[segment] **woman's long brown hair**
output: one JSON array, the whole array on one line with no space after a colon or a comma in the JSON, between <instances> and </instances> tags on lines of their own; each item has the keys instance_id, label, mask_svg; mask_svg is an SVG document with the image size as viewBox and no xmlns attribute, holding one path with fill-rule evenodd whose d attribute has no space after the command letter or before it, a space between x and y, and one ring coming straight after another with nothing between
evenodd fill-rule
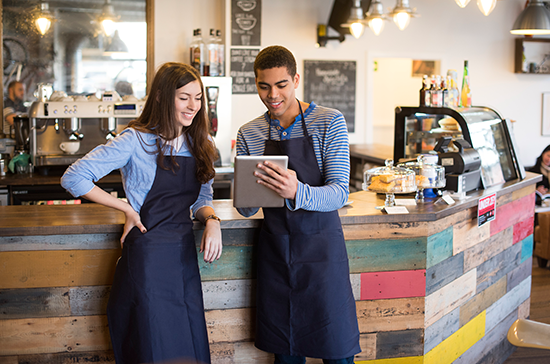
<instances>
[{"instance_id":1,"label":"woman's long brown hair","mask_svg":"<svg viewBox=\"0 0 550 364\"><path fill-rule=\"evenodd\" d=\"M142 113L137 119L130 122L128 126L142 132L154 134L157 136L156 141L159 166L164 169L171 169L164 164L166 154L173 149L165 143L174 139L183 131L187 145L196 161L196 177L199 182L205 183L214 177L215 173L213 165L217 153L213 143L209 138L209 129L204 90L200 76L196 69L186 64L174 62L170 62L162 65L158 70L154 78L151 89ZM203 92L201 96L201 107L190 126L182 127L177 121L175 107L176 90L194 81L198 81ZM172 168L179 168L173 152L171 153Z\"/></svg>"}]
</instances>

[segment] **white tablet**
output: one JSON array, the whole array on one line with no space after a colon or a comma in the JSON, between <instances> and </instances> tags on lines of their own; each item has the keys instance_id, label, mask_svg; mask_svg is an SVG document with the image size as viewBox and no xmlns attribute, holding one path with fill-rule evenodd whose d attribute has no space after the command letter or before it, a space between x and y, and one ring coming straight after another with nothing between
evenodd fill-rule
<instances>
[{"instance_id":1,"label":"white tablet","mask_svg":"<svg viewBox=\"0 0 550 364\"><path fill-rule=\"evenodd\" d=\"M284 155L278 156L237 156L235 157L233 203L234 207L243 208L276 207L284 207L284 198L280 196L272 190L258 183L257 184L258 177L254 176L254 172L265 173L256 166L266 161L276 164L286 170L288 163L288 156Z\"/></svg>"}]
</instances>

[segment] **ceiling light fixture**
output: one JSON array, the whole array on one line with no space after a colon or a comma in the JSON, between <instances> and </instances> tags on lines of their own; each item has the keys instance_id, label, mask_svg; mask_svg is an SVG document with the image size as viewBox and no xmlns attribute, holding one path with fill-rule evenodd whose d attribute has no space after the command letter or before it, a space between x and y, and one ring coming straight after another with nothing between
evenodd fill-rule
<instances>
[{"instance_id":1,"label":"ceiling light fixture","mask_svg":"<svg viewBox=\"0 0 550 364\"><path fill-rule=\"evenodd\" d=\"M404 30L408 26L410 22L410 18L418 16L415 12L415 9L410 8L409 4L409 0L397 0L397 3L393 10L390 14L392 16L395 23L400 30Z\"/></svg>"},{"instance_id":2,"label":"ceiling light fixture","mask_svg":"<svg viewBox=\"0 0 550 364\"><path fill-rule=\"evenodd\" d=\"M547 9L541 0L530 0L527 6L519 15L516 19L510 33L518 35L541 35L550 34L550 10Z\"/></svg>"},{"instance_id":3,"label":"ceiling light fixture","mask_svg":"<svg viewBox=\"0 0 550 364\"><path fill-rule=\"evenodd\" d=\"M110 55L116 53L126 53L128 52L128 48L124 42L122 40L119 35L118 30L115 30L113 35L110 40L109 44L106 48L104 52L105 55Z\"/></svg>"},{"instance_id":4,"label":"ceiling light fixture","mask_svg":"<svg viewBox=\"0 0 550 364\"><path fill-rule=\"evenodd\" d=\"M317 40L316 47L325 47L327 42L330 40L339 40L340 43L344 41L346 37L342 34L338 33L340 35L336 36L328 36L327 33L327 26L323 24L318 24L317 31Z\"/></svg>"},{"instance_id":5,"label":"ceiling light fixture","mask_svg":"<svg viewBox=\"0 0 550 364\"><path fill-rule=\"evenodd\" d=\"M382 3L378 0L372 0L366 20L368 23L369 28L373 31L375 35L379 35L383 29L386 21L387 17L383 12L383 8Z\"/></svg>"},{"instance_id":6,"label":"ceiling light fixture","mask_svg":"<svg viewBox=\"0 0 550 364\"><path fill-rule=\"evenodd\" d=\"M35 20L35 24L41 34L42 35L46 35L45 34L49 29L54 18L50 12L49 9L49 4L47 3L41 2L40 5L40 9Z\"/></svg>"},{"instance_id":7,"label":"ceiling light fixture","mask_svg":"<svg viewBox=\"0 0 550 364\"><path fill-rule=\"evenodd\" d=\"M115 27L114 23L119 19L115 14L113 6L111 3L111 0L105 0L105 3L102 9L102 13L99 18L99 22L101 23L103 28L106 35L111 36L115 30Z\"/></svg>"},{"instance_id":8,"label":"ceiling light fixture","mask_svg":"<svg viewBox=\"0 0 550 364\"><path fill-rule=\"evenodd\" d=\"M477 3L478 7L482 13L486 16L487 16L492 12L496 5L497 1L498 0L477 0Z\"/></svg>"},{"instance_id":9,"label":"ceiling light fixture","mask_svg":"<svg viewBox=\"0 0 550 364\"><path fill-rule=\"evenodd\" d=\"M455 0L455 1L461 8L465 8L468 4L470 0Z\"/></svg>"},{"instance_id":10,"label":"ceiling light fixture","mask_svg":"<svg viewBox=\"0 0 550 364\"><path fill-rule=\"evenodd\" d=\"M343 27L349 27L352 35L357 39L363 34L364 30L364 24L365 20L364 19L363 10L361 6L361 0L354 0L354 4L350 11L350 15L346 23L340 25Z\"/></svg>"}]
</instances>

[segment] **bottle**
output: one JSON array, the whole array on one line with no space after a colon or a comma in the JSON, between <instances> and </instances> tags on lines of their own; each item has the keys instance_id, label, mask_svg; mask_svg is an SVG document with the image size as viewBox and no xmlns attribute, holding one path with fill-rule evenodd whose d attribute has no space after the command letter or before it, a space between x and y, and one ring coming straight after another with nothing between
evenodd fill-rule
<instances>
[{"instance_id":1,"label":"bottle","mask_svg":"<svg viewBox=\"0 0 550 364\"><path fill-rule=\"evenodd\" d=\"M419 92L420 93L420 97L419 106L422 107L428 106L432 105L429 102L430 96L428 84L427 75L423 75L422 82L422 86Z\"/></svg>"},{"instance_id":2,"label":"bottle","mask_svg":"<svg viewBox=\"0 0 550 364\"><path fill-rule=\"evenodd\" d=\"M208 56L209 76L219 76L219 68L218 61L219 63L218 48L218 42L217 42L215 29L210 29L210 35L207 47Z\"/></svg>"},{"instance_id":3,"label":"bottle","mask_svg":"<svg viewBox=\"0 0 550 364\"><path fill-rule=\"evenodd\" d=\"M447 76L447 77L443 79L441 84L442 90L443 106L446 107L451 107L451 101L450 99L452 95L450 91L450 76Z\"/></svg>"},{"instance_id":4,"label":"bottle","mask_svg":"<svg viewBox=\"0 0 550 364\"><path fill-rule=\"evenodd\" d=\"M224 43L221 36L221 31L217 29L216 34L216 39L218 47L218 65L219 69L218 72L219 76L225 76L225 58Z\"/></svg>"},{"instance_id":5,"label":"bottle","mask_svg":"<svg viewBox=\"0 0 550 364\"><path fill-rule=\"evenodd\" d=\"M201 33L201 29L195 29L194 34L193 40L191 44L190 49L191 65L197 69L201 75L205 76L206 60L205 45L202 39Z\"/></svg>"},{"instance_id":6,"label":"bottle","mask_svg":"<svg viewBox=\"0 0 550 364\"><path fill-rule=\"evenodd\" d=\"M440 85L440 76L438 75L439 76L432 75L431 80L430 94L431 98L431 107L441 107L442 105L442 91L439 85Z\"/></svg>"},{"instance_id":7,"label":"bottle","mask_svg":"<svg viewBox=\"0 0 550 364\"><path fill-rule=\"evenodd\" d=\"M468 60L464 60L464 73L463 78L462 89L460 99L460 107L466 108L467 107L471 107L472 103L471 102L471 92L470 88L469 69L469 65Z\"/></svg>"},{"instance_id":8,"label":"bottle","mask_svg":"<svg viewBox=\"0 0 550 364\"><path fill-rule=\"evenodd\" d=\"M453 107L455 108L459 106L459 99L460 95L459 90L457 84L457 74L456 70L447 70L447 76L450 77L450 83L448 83L449 95L449 106L447 107Z\"/></svg>"}]
</instances>

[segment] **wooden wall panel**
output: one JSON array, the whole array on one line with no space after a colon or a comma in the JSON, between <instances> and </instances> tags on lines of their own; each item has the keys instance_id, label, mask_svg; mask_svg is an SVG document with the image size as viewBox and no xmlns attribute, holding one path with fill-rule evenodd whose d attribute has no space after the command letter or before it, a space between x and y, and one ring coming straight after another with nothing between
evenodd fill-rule
<instances>
[{"instance_id":1,"label":"wooden wall panel","mask_svg":"<svg viewBox=\"0 0 550 364\"><path fill-rule=\"evenodd\" d=\"M355 301L359 301L361 298L361 274L350 274L350 281L352 288L354 299Z\"/></svg>"},{"instance_id":2,"label":"wooden wall panel","mask_svg":"<svg viewBox=\"0 0 550 364\"><path fill-rule=\"evenodd\" d=\"M483 337L485 333L485 311L469 322L432 350L424 355L424 364L448 364L452 363Z\"/></svg>"},{"instance_id":3,"label":"wooden wall panel","mask_svg":"<svg viewBox=\"0 0 550 364\"><path fill-rule=\"evenodd\" d=\"M439 263L453 255L453 227L451 226L446 229L428 237L427 242L427 258L426 267L429 268Z\"/></svg>"},{"instance_id":4,"label":"wooden wall panel","mask_svg":"<svg viewBox=\"0 0 550 364\"><path fill-rule=\"evenodd\" d=\"M274 360L273 354L262 351L254 347L254 342L222 342L220 343L215 343L210 345L212 364L272 364Z\"/></svg>"},{"instance_id":5,"label":"wooden wall panel","mask_svg":"<svg viewBox=\"0 0 550 364\"><path fill-rule=\"evenodd\" d=\"M248 341L253 340L253 332L255 325L255 309L247 308L242 308L240 309L216 310L206 311L205 314L207 328L210 343L223 342Z\"/></svg>"},{"instance_id":6,"label":"wooden wall panel","mask_svg":"<svg viewBox=\"0 0 550 364\"><path fill-rule=\"evenodd\" d=\"M507 292L514 288L525 279L531 275L532 271L532 256L529 256L529 258L518 266L517 268L507 274Z\"/></svg>"},{"instance_id":7,"label":"wooden wall panel","mask_svg":"<svg viewBox=\"0 0 550 364\"><path fill-rule=\"evenodd\" d=\"M390 299L394 298L417 297L424 297L426 294L426 270L413 270L399 271L383 272L361 273L361 300Z\"/></svg>"},{"instance_id":8,"label":"wooden wall panel","mask_svg":"<svg viewBox=\"0 0 550 364\"><path fill-rule=\"evenodd\" d=\"M505 295L507 291L507 277L503 277L497 281L497 282L486 289L480 292L470 300L460 307L459 324L460 328L468 322L485 310Z\"/></svg>"},{"instance_id":9,"label":"wooden wall panel","mask_svg":"<svg viewBox=\"0 0 550 364\"><path fill-rule=\"evenodd\" d=\"M69 296L67 288L34 288L32 289L16 289L0 290L0 311L2 319L12 319L32 317L43 317L70 316Z\"/></svg>"},{"instance_id":10,"label":"wooden wall panel","mask_svg":"<svg viewBox=\"0 0 550 364\"><path fill-rule=\"evenodd\" d=\"M520 262L522 263L526 261L527 259L532 257L533 253L534 242L534 238L533 235L530 235L521 241L522 248L521 249L521 257Z\"/></svg>"},{"instance_id":11,"label":"wooden wall panel","mask_svg":"<svg viewBox=\"0 0 550 364\"><path fill-rule=\"evenodd\" d=\"M255 278L256 274L253 262L255 262L254 255L253 256L255 247L251 246L233 246L224 246L223 252L220 259L211 263L206 263L199 255L199 267L202 281L234 280L237 279L248 279Z\"/></svg>"},{"instance_id":12,"label":"wooden wall panel","mask_svg":"<svg viewBox=\"0 0 550 364\"><path fill-rule=\"evenodd\" d=\"M469 220L467 220L454 226L453 233L453 254L455 255L489 238L490 236L490 224L486 224L478 228L478 221L476 217Z\"/></svg>"},{"instance_id":13,"label":"wooden wall panel","mask_svg":"<svg viewBox=\"0 0 550 364\"><path fill-rule=\"evenodd\" d=\"M47 353L110 350L110 340L106 316L81 316L79 317L66 317L0 320L0 355L36 354Z\"/></svg>"},{"instance_id":14,"label":"wooden wall panel","mask_svg":"<svg viewBox=\"0 0 550 364\"><path fill-rule=\"evenodd\" d=\"M426 238L418 238L414 239L392 240L380 241L382 240L358 240L346 241L347 250L349 258L350 268L351 273L375 272L384 271L409 270L425 269L426 265Z\"/></svg>"},{"instance_id":15,"label":"wooden wall panel","mask_svg":"<svg viewBox=\"0 0 550 364\"><path fill-rule=\"evenodd\" d=\"M466 302L475 295L476 289L476 269L473 269L457 279L426 297L425 306L425 325L429 326L433 324L438 320Z\"/></svg>"},{"instance_id":16,"label":"wooden wall panel","mask_svg":"<svg viewBox=\"0 0 550 364\"><path fill-rule=\"evenodd\" d=\"M460 328L459 323L459 315L460 311L463 306L462 306L455 309L437 321L433 324L425 328L424 341L424 353L427 353L453 334Z\"/></svg>"},{"instance_id":17,"label":"wooden wall panel","mask_svg":"<svg viewBox=\"0 0 550 364\"><path fill-rule=\"evenodd\" d=\"M53 235L17 236L0 236L0 251L25 251L48 250L75 250L86 249L90 250L105 249L120 249L120 234L116 233L107 233L105 234L79 234Z\"/></svg>"},{"instance_id":18,"label":"wooden wall panel","mask_svg":"<svg viewBox=\"0 0 550 364\"><path fill-rule=\"evenodd\" d=\"M516 244L483 263L477 267L477 291L479 292L485 289L514 269L519 265L521 250L521 244Z\"/></svg>"},{"instance_id":19,"label":"wooden wall panel","mask_svg":"<svg viewBox=\"0 0 550 364\"><path fill-rule=\"evenodd\" d=\"M360 344L362 352L355 356L355 363L365 360L372 360L376 358L376 333L370 334L360 334Z\"/></svg>"},{"instance_id":20,"label":"wooden wall panel","mask_svg":"<svg viewBox=\"0 0 550 364\"><path fill-rule=\"evenodd\" d=\"M424 360L423 356L418 356L414 357L403 357L399 358L383 359L367 361L355 361L355 364L423 364Z\"/></svg>"},{"instance_id":21,"label":"wooden wall panel","mask_svg":"<svg viewBox=\"0 0 550 364\"><path fill-rule=\"evenodd\" d=\"M69 291L71 314L71 316L104 315L105 315L108 301L111 290L111 286L86 286L82 287L71 288Z\"/></svg>"},{"instance_id":22,"label":"wooden wall panel","mask_svg":"<svg viewBox=\"0 0 550 364\"><path fill-rule=\"evenodd\" d=\"M462 252L449 258L427 269L426 274L426 295L430 294L463 275L464 271L464 254Z\"/></svg>"},{"instance_id":23,"label":"wooden wall panel","mask_svg":"<svg viewBox=\"0 0 550 364\"><path fill-rule=\"evenodd\" d=\"M359 328L362 334L367 333L398 330L417 329L424 327L424 297L410 298L385 300L365 301L357 301L356 306Z\"/></svg>"},{"instance_id":24,"label":"wooden wall panel","mask_svg":"<svg viewBox=\"0 0 550 364\"><path fill-rule=\"evenodd\" d=\"M421 356L423 353L423 329L417 329L415 330L394 331L388 332L378 332L376 340L376 359L388 358L407 357Z\"/></svg>"},{"instance_id":25,"label":"wooden wall panel","mask_svg":"<svg viewBox=\"0 0 550 364\"><path fill-rule=\"evenodd\" d=\"M240 308L255 307L256 303L255 299L256 285L256 280L246 279L241 280L234 280L212 281L202 282L203 299L205 308L205 310L226 309Z\"/></svg>"},{"instance_id":26,"label":"wooden wall panel","mask_svg":"<svg viewBox=\"0 0 550 364\"><path fill-rule=\"evenodd\" d=\"M530 276L509 292L508 292L501 298L487 309L487 315L486 332L490 331L506 318L512 311L516 311L519 305L529 298L531 287L531 276Z\"/></svg>"},{"instance_id":27,"label":"wooden wall panel","mask_svg":"<svg viewBox=\"0 0 550 364\"><path fill-rule=\"evenodd\" d=\"M532 217L534 215L535 197L535 193L530 194L520 198L502 206L497 206L496 215L496 219L490 222L491 230L491 236L525 219Z\"/></svg>"},{"instance_id":28,"label":"wooden wall panel","mask_svg":"<svg viewBox=\"0 0 550 364\"><path fill-rule=\"evenodd\" d=\"M513 225L513 240L514 244L524 239L528 236L532 234L533 234L534 226L534 219L531 217L528 218L523 220Z\"/></svg>"},{"instance_id":29,"label":"wooden wall panel","mask_svg":"<svg viewBox=\"0 0 550 364\"><path fill-rule=\"evenodd\" d=\"M115 264L120 254L119 250L66 250L55 251L7 252L0 252L0 259L3 263L0 267L0 289L11 288L26 288L101 285L111 284L114 274Z\"/></svg>"},{"instance_id":30,"label":"wooden wall panel","mask_svg":"<svg viewBox=\"0 0 550 364\"><path fill-rule=\"evenodd\" d=\"M529 318L530 314L530 307L531 299L530 297L522 303L520 305L518 308L518 318L521 319L525 319Z\"/></svg>"},{"instance_id":31,"label":"wooden wall panel","mask_svg":"<svg viewBox=\"0 0 550 364\"><path fill-rule=\"evenodd\" d=\"M115 364L115 360L113 352L111 350L107 351L82 352L72 353L59 353L49 354L27 355L20 355L14 364L66 364L83 363L106 364ZM0 363L4 364L1 360L0 358Z\"/></svg>"},{"instance_id":32,"label":"wooden wall panel","mask_svg":"<svg viewBox=\"0 0 550 364\"><path fill-rule=\"evenodd\" d=\"M464 271L467 271L478 266L489 259L493 257L512 246L513 242L513 228L510 227L492 236L488 239L464 251Z\"/></svg>"}]
</instances>

